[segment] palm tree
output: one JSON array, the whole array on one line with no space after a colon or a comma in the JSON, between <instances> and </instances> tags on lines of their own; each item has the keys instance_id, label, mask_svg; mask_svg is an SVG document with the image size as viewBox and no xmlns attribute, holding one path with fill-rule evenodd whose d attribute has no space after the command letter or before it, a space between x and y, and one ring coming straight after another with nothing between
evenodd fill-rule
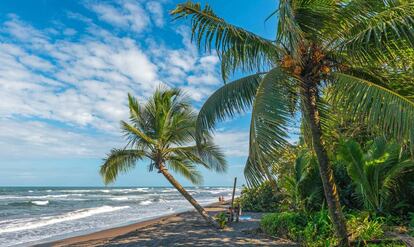
<instances>
[{"instance_id":1,"label":"palm tree","mask_svg":"<svg viewBox=\"0 0 414 247\"><path fill-rule=\"evenodd\" d=\"M199 47L210 53L214 48L221 60L222 76L225 81L232 72L254 73L226 84L209 97L200 111L197 123L197 142L201 144L205 133L212 130L217 122L252 108L252 117L250 131L250 149L245 171L246 178L252 186L267 177L264 168L276 153L287 145L288 126L299 114L305 131L304 135L309 137L307 145L311 146L317 157L324 193L332 220L341 245L349 245L346 227L323 134L324 122L329 115L324 106L328 104L333 107L340 105L344 112L354 120L364 121L371 127L379 126L385 133L403 141L409 140L414 145L414 115L413 90L406 90L413 88L414 34L414 2L410 0L279 0L278 8L270 15L278 18L276 40L270 40L230 24L216 15L208 4L204 7L190 1L178 5L171 13L176 19L191 18L192 37Z\"/></svg>"},{"instance_id":2,"label":"palm tree","mask_svg":"<svg viewBox=\"0 0 414 247\"><path fill-rule=\"evenodd\" d=\"M100 172L106 184L114 182L120 172L126 172L133 168L139 160L146 159L150 161L148 168L150 172L155 170L162 174L195 208L207 222L217 227L219 226L198 203L168 171L170 169L188 179L194 184L202 183L202 177L197 169L196 164L219 172L226 171L227 166L224 156L218 147L208 140L197 148L195 144L195 128L197 115L192 109L191 105L180 90L158 88L153 95L145 104L141 104L132 96L128 94L130 115L129 123L121 120L121 127L128 142L124 149L113 149L110 153L101 167Z\"/></svg>"},{"instance_id":3,"label":"palm tree","mask_svg":"<svg viewBox=\"0 0 414 247\"><path fill-rule=\"evenodd\" d=\"M356 186L358 195L366 209L370 210L376 213L384 213L387 208L389 210L391 194L395 190L398 185L397 179L401 176L414 168L414 161L410 159L409 155L397 144L387 144L386 140L382 137L374 140L367 152L364 152L358 143L352 140L342 141L339 147L339 154L340 158L345 164L348 170L348 173Z\"/></svg>"}]
</instances>

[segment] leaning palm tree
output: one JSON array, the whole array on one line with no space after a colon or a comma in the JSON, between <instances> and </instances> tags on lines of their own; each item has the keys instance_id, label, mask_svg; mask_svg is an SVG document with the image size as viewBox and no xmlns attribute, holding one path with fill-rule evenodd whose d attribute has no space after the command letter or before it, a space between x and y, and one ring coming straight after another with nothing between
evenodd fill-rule
<instances>
[{"instance_id":1,"label":"leaning palm tree","mask_svg":"<svg viewBox=\"0 0 414 247\"><path fill-rule=\"evenodd\" d=\"M224 156L218 147L209 140L199 147L195 147L195 129L197 116L190 104L179 89L168 89L159 88L145 104L141 104L132 96L128 94L130 117L129 123L121 120L121 127L128 142L125 148L112 150L101 167L100 172L106 184L114 182L120 172L126 172L133 168L139 160L146 159L150 161L148 168L150 172L155 170L162 174L195 208L207 222L217 227L218 225L199 204L170 173L170 169L188 179L194 184L202 183L202 177L197 169L196 164L219 172L224 172L227 166Z\"/></svg>"},{"instance_id":2,"label":"leaning palm tree","mask_svg":"<svg viewBox=\"0 0 414 247\"><path fill-rule=\"evenodd\" d=\"M250 151L245 170L246 177L250 184L254 185L266 178L266 166L275 154L287 145L288 125L300 115L308 142L308 146L312 147L317 157L324 193L332 220L341 245L349 245L346 227L323 134L325 121L329 116L326 105L333 107L340 105L341 109L354 120L365 121L370 127L379 126L385 133L404 141L408 140L414 145L414 104L412 100L414 85L413 81L414 41L414 2L410 0L279 0L278 8L270 15L278 17L277 38L270 40L228 23L223 19L217 16L209 6L202 7L190 1L178 5L172 12L176 19L191 17L192 36L197 45L207 51L215 50L221 59L222 75L225 81L233 72L254 73L241 79L228 83L211 95L200 111L197 123L197 141L200 146L204 141L203 135L212 130L217 122L252 108L252 115L250 131Z\"/></svg>"}]
</instances>

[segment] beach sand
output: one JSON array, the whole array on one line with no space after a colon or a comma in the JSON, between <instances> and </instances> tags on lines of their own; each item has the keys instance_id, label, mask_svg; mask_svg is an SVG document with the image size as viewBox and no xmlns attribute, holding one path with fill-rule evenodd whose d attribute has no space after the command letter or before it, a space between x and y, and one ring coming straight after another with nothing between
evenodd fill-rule
<instances>
[{"instance_id":1,"label":"beach sand","mask_svg":"<svg viewBox=\"0 0 414 247\"><path fill-rule=\"evenodd\" d=\"M282 239L269 238L257 231L259 224L261 214L257 213L244 213L251 216L251 220L231 224L230 226L223 230L214 229L205 223L205 221L194 211L190 211L159 218L130 225L106 230L82 236L70 238L54 242L38 245L43 247L48 246L143 246L227 246L298 246L293 243ZM213 216L218 212L225 211L228 205L215 204L205 208Z\"/></svg>"}]
</instances>

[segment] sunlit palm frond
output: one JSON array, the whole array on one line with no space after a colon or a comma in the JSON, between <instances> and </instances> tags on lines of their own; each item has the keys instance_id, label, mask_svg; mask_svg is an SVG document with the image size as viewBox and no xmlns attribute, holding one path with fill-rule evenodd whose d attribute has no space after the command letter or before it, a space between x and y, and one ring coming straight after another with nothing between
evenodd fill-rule
<instances>
[{"instance_id":1,"label":"sunlit palm frond","mask_svg":"<svg viewBox=\"0 0 414 247\"><path fill-rule=\"evenodd\" d=\"M249 155L244 168L244 175L248 186L251 187L256 187L258 186L268 179L265 174L264 168L263 164L259 162L259 157L254 157L255 154L256 156L256 151L252 151Z\"/></svg>"},{"instance_id":2,"label":"sunlit palm frond","mask_svg":"<svg viewBox=\"0 0 414 247\"><path fill-rule=\"evenodd\" d=\"M224 82L227 82L229 76L237 72L247 73L267 71L274 67L280 60L281 56L284 52L281 52L282 48L275 48L273 54L270 50L266 58L261 56L253 57L247 57L248 54L244 53L247 46L252 46L255 44L245 44L246 47L231 47L220 54L221 64L221 75Z\"/></svg>"},{"instance_id":3,"label":"sunlit palm frond","mask_svg":"<svg viewBox=\"0 0 414 247\"><path fill-rule=\"evenodd\" d=\"M174 156L168 160L167 164L170 169L186 178L187 179L192 183L198 185L198 184L202 184L203 180L203 178L201 174L197 169L195 164L191 161L182 157Z\"/></svg>"},{"instance_id":4,"label":"sunlit palm frond","mask_svg":"<svg viewBox=\"0 0 414 247\"><path fill-rule=\"evenodd\" d=\"M194 136L196 125L197 113L192 110L190 111L183 111L176 113L174 117L170 119L168 125L165 126L163 138L163 143L170 145L185 145L190 142L194 141Z\"/></svg>"},{"instance_id":5,"label":"sunlit palm frond","mask_svg":"<svg viewBox=\"0 0 414 247\"><path fill-rule=\"evenodd\" d=\"M412 144L414 141L414 102L413 102L394 92L381 86L355 76L341 73L334 73L333 91L335 91L330 98L331 103L341 106L345 111L356 119L366 118L369 126L376 126L382 129L386 133L400 140L409 140Z\"/></svg>"},{"instance_id":6,"label":"sunlit palm frond","mask_svg":"<svg viewBox=\"0 0 414 247\"><path fill-rule=\"evenodd\" d=\"M392 62L392 60L386 60L387 57L400 57L405 54L399 49L403 47L405 42L412 48L414 44L414 3L411 1L384 1L364 0L362 1L353 1L343 7L339 14L340 18L338 28L332 30L336 33L329 37L335 39L334 46L352 56L357 57L361 60L379 60L383 62Z\"/></svg>"},{"instance_id":7,"label":"sunlit palm frond","mask_svg":"<svg viewBox=\"0 0 414 247\"><path fill-rule=\"evenodd\" d=\"M171 13L177 19L191 17L192 37L200 48L204 47L205 50L210 51L214 48L218 52L219 56L230 56L225 53L231 53L232 59L238 62L229 63L226 67L232 67L232 70L239 66L244 70L255 71L263 71L262 66L272 60L277 55L278 49L273 42L243 29L230 24L223 19L217 16L213 11L210 6L206 5L202 8L200 4L189 1L178 5Z\"/></svg>"},{"instance_id":8,"label":"sunlit palm frond","mask_svg":"<svg viewBox=\"0 0 414 247\"><path fill-rule=\"evenodd\" d=\"M136 98L134 97L129 93L128 94L128 103L130 114L130 122L134 124L136 128L145 129L147 128L147 123L144 117L143 116L142 110L140 105Z\"/></svg>"},{"instance_id":9,"label":"sunlit palm frond","mask_svg":"<svg viewBox=\"0 0 414 247\"><path fill-rule=\"evenodd\" d=\"M290 55L299 61L300 48L304 46L305 37L304 33L297 22L295 16L295 6L292 1L286 0L281 0L278 7L279 13L278 20L277 41L282 44L291 53Z\"/></svg>"},{"instance_id":10,"label":"sunlit palm frond","mask_svg":"<svg viewBox=\"0 0 414 247\"><path fill-rule=\"evenodd\" d=\"M225 157L223 153L218 146L214 145L212 142L208 142L202 144L198 146L178 147L170 148L168 151L175 154L176 156L180 156L185 157L193 162L201 165L209 169L213 170L217 172L225 172L227 169L227 163Z\"/></svg>"},{"instance_id":11,"label":"sunlit palm frond","mask_svg":"<svg viewBox=\"0 0 414 247\"><path fill-rule=\"evenodd\" d=\"M340 4L335 0L298 0L294 2L294 7L295 20L298 25L304 34L303 35L308 39L318 43L324 40L326 35L330 33L332 29L332 26L337 25L337 21L338 9L340 8Z\"/></svg>"},{"instance_id":12,"label":"sunlit palm frond","mask_svg":"<svg viewBox=\"0 0 414 247\"><path fill-rule=\"evenodd\" d=\"M245 77L229 83L220 88L207 99L200 111L197 119L196 130L197 143L198 145L203 142L203 138L206 132L210 131L214 128L216 123L229 117L233 117L237 114L244 112L251 106L258 86L263 74L260 73Z\"/></svg>"},{"instance_id":13,"label":"sunlit palm frond","mask_svg":"<svg viewBox=\"0 0 414 247\"><path fill-rule=\"evenodd\" d=\"M124 121L121 121L121 127L126 137L130 142L133 145L139 143L145 143L148 145L153 145L157 142L155 140L150 137L145 133L137 128L128 123Z\"/></svg>"},{"instance_id":14,"label":"sunlit palm frond","mask_svg":"<svg viewBox=\"0 0 414 247\"><path fill-rule=\"evenodd\" d=\"M253 106L251 123L250 128L249 153L249 158L247 162L248 167L245 171L250 172L254 168L258 169L252 174L245 173L247 181L259 173L263 173L248 182L254 184L262 179L266 177L264 166L270 166L274 155L279 151L284 149L288 145L287 138L289 120L291 120L292 116L289 105L289 90L298 83L295 78L289 76L279 68L275 68L268 72L262 80L257 90Z\"/></svg>"},{"instance_id":15,"label":"sunlit palm frond","mask_svg":"<svg viewBox=\"0 0 414 247\"><path fill-rule=\"evenodd\" d=\"M107 184L114 182L117 177L119 173L124 173L134 168L138 160L145 158L145 151L135 150L117 149L113 149L105 160L103 164L100 169L100 173L104 180L104 183Z\"/></svg>"}]
</instances>

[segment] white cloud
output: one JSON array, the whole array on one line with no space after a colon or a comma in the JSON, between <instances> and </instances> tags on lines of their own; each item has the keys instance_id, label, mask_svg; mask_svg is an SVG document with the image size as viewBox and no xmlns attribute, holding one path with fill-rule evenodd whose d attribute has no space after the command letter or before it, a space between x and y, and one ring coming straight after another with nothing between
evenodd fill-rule
<instances>
[{"instance_id":1,"label":"white cloud","mask_svg":"<svg viewBox=\"0 0 414 247\"><path fill-rule=\"evenodd\" d=\"M215 142L222 148L226 155L230 156L245 157L248 155L249 138L249 134L248 131L219 131L215 133L214 138Z\"/></svg>"},{"instance_id":2,"label":"white cloud","mask_svg":"<svg viewBox=\"0 0 414 247\"><path fill-rule=\"evenodd\" d=\"M157 27L163 27L164 23L163 10L163 8L160 2L152 1L151 1L146 4L146 7L151 14L152 14L152 18Z\"/></svg>"},{"instance_id":3,"label":"white cloud","mask_svg":"<svg viewBox=\"0 0 414 247\"><path fill-rule=\"evenodd\" d=\"M71 36L76 34L77 32L75 29L71 28L67 28L63 30L63 34L67 36Z\"/></svg>"},{"instance_id":4,"label":"white cloud","mask_svg":"<svg viewBox=\"0 0 414 247\"><path fill-rule=\"evenodd\" d=\"M91 3L90 5L91 9L97 13L99 19L108 23L112 25L129 31L133 31L138 33L143 31L150 23L150 18L139 2L135 1L131 1L123 0L125 1L120 1L115 5L108 4L100 2L98 3ZM158 18L162 18L162 11L160 14L161 16Z\"/></svg>"},{"instance_id":5,"label":"white cloud","mask_svg":"<svg viewBox=\"0 0 414 247\"><path fill-rule=\"evenodd\" d=\"M62 158L85 157L89 157L100 158L104 156L106 152L116 144L120 145L121 137L107 136L90 136L56 127L39 121L25 121L19 122L9 119L0 119L0 145L3 150L6 146L8 149L2 151L3 158L7 151L7 156L12 158L33 157L58 157Z\"/></svg>"},{"instance_id":6,"label":"white cloud","mask_svg":"<svg viewBox=\"0 0 414 247\"><path fill-rule=\"evenodd\" d=\"M110 146L116 146L113 141L119 132L119 120L127 118L126 95L128 91L142 99L150 95L159 84L183 87L196 102L205 99L218 84L218 58L210 55L201 56L195 46L191 44L188 29L180 27L176 31L182 38L182 46L174 49L154 38L138 41L126 36L115 34L99 26L92 20L75 13L69 13L70 17L83 22L87 31L79 32L61 25L56 29L61 30L62 37L53 27L43 30L35 28L14 15L9 15L0 32L0 107L1 134L0 139L0 153L7 154L9 150L17 151L27 149L33 142L35 152L47 151L51 156L73 151L77 156L90 155ZM141 2L120 1L115 5L96 6L92 9L100 13L100 18L105 21L111 20L116 26L130 28L136 32L142 32L150 23L134 23L128 16L141 13ZM155 2L144 6L151 11L151 18L163 18L157 12L163 10ZM77 138L80 143L92 144L89 151L86 144L75 148ZM109 136L109 141L105 141L105 145L98 145L103 136ZM14 137L3 133L18 133L25 125L25 130ZM58 125L71 126L71 133ZM126 13L127 20L121 20L119 14ZM98 137L90 135L86 130L98 133ZM57 125L49 125L50 120Z\"/></svg>"}]
</instances>

